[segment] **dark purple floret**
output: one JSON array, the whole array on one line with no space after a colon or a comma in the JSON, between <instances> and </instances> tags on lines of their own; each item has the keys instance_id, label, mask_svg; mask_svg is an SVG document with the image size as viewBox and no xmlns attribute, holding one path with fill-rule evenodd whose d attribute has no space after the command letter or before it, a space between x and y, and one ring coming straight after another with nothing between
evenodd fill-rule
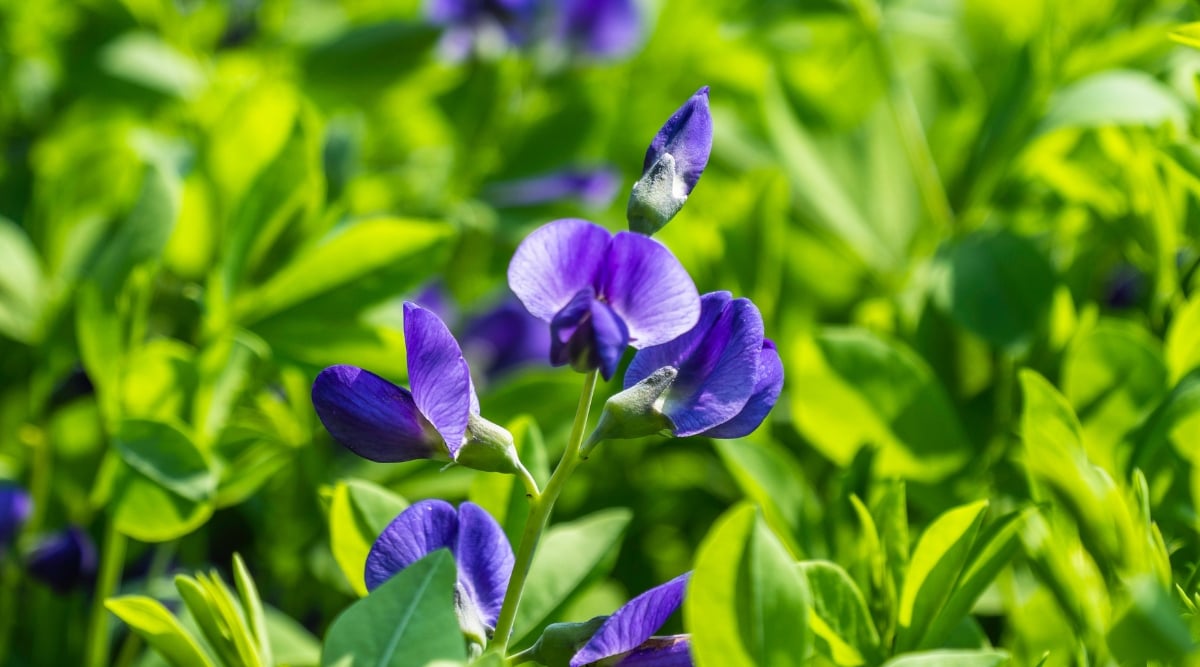
<instances>
[{"instance_id":1,"label":"dark purple floret","mask_svg":"<svg viewBox=\"0 0 1200 667\"><path fill-rule=\"evenodd\" d=\"M603 59L624 57L632 52L640 43L643 29L641 16L634 0L563 0L560 5L559 38L570 50Z\"/></svg>"},{"instance_id":2,"label":"dark purple floret","mask_svg":"<svg viewBox=\"0 0 1200 667\"><path fill-rule=\"evenodd\" d=\"M550 334L542 322L528 313L515 297L509 296L494 307L473 319L467 326L462 337L463 351L472 368L483 375L489 382L495 381L511 371L530 364L548 364L550 356Z\"/></svg>"},{"instance_id":3,"label":"dark purple floret","mask_svg":"<svg viewBox=\"0 0 1200 667\"><path fill-rule=\"evenodd\" d=\"M1106 281L1104 302L1110 308L1119 310L1131 308L1136 305L1144 292L1146 279L1140 270L1128 264L1122 264L1112 270Z\"/></svg>"},{"instance_id":4,"label":"dark purple floret","mask_svg":"<svg viewBox=\"0 0 1200 667\"><path fill-rule=\"evenodd\" d=\"M498 206L532 206L575 198L590 208L602 208L608 205L616 194L620 179L618 174L609 166L589 169L571 169L519 180L497 183L488 189L487 198Z\"/></svg>"},{"instance_id":5,"label":"dark purple floret","mask_svg":"<svg viewBox=\"0 0 1200 667\"><path fill-rule=\"evenodd\" d=\"M464 58L474 51L486 51L495 49L501 42L518 47L527 44L531 38L537 7L537 0L430 0L426 5L426 14L430 21L445 28L441 45L442 52L449 58L455 60Z\"/></svg>"},{"instance_id":6,"label":"dark purple floret","mask_svg":"<svg viewBox=\"0 0 1200 667\"><path fill-rule=\"evenodd\" d=\"M31 576L46 584L60 594L65 594L78 587L89 584L95 575L97 560L95 547L89 535L79 527L71 527L42 540L29 555L26 562L26 567Z\"/></svg>"},{"instance_id":7,"label":"dark purple floret","mask_svg":"<svg viewBox=\"0 0 1200 667\"><path fill-rule=\"evenodd\" d=\"M6 551L32 512L32 501L28 493L21 487L15 484L3 483L0 486L0 557Z\"/></svg>"}]
</instances>

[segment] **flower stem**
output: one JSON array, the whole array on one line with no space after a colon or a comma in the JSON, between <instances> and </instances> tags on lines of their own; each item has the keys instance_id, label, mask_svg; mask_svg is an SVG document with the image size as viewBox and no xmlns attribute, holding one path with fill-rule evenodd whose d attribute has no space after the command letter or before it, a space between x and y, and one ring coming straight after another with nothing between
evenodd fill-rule
<instances>
[{"instance_id":1,"label":"flower stem","mask_svg":"<svg viewBox=\"0 0 1200 667\"><path fill-rule=\"evenodd\" d=\"M91 609L89 628L86 665L90 667L102 667L109 662L109 650L108 613L104 603L115 591L119 582L126 549L126 538L116 528L115 520L110 518L107 525L100 562L100 568Z\"/></svg>"},{"instance_id":2,"label":"flower stem","mask_svg":"<svg viewBox=\"0 0 1200 667\"><path fill-rule=\"evenodd\" d=\"M529 497L535 500L539 498L541 494L536 481L532 475L524 465L518 462L518 473Z\"/></svg>"},{"instance_id":3,"label":"flower stem","mask_svg":"<svg viewBox=\"0 0 1200 667\"><path fill-rule=\"evenodd\" d=\"M597 381L598 372L594 370L586 375L567 447L559 463L543 491L532 503L515 559L513 570L498 619L491 649L503 655L507 652L519 604L537 545L546 526L554 505L567 479L581 461L580 449Z\"/></svg>"}]
</instances>

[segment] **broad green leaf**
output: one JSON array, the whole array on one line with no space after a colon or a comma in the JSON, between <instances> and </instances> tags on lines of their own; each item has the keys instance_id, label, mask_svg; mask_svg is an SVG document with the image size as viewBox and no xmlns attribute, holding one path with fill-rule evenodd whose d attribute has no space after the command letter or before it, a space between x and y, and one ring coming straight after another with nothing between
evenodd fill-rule
<instances>
[{"instance_id":1,"label":"broad green leaf","mask_svg":"<svg viewBox=\"0 0 1200 667\"><path fill-rule=\"evenodd\" d=\"M1024 404L1021 421L1026 467L1033 478L1052 490L1074 516L1079 525L1082 537L1097 557L1103 556L1117 563L1136 557L1129 547L1135 543L1132 517L1112 479L1089 462L1083 446L1081 426L1066 399L1040 375L1030 370L1022 370L1019 376Z\"/></svg>"},{"instance_id":2,"label":"broad green leaf","mask_svg":"<svg viewBox=\"0 0 1200 667\"><path fill-rule=\"evenodd\" d=\"M455 566L448 550L438 550L395 575L367 596L354 603L336 618L326 634L321 662L323 666L352 667L363 665L375 667L410 667L438 660L464 661L466 657L464 642L454 608Z\"/></svg>"},{"instance_id":3,"label":"broad green leaf","mask_svg":"<svg viewBox=\"0 0 1200 667\"><path fill-rule=\"evenodd\" d=\"M896 651L907 651L921 645L930 625L950 598L968 562L974 540L979 530L988 501L978 501L945 512L928 527L917 542L901 592L898 610L898 626L896 640Z\"/></svg>"},{"instance_id":4,"label":"broad green leaf","mask_svg":"<svg viewBox=\"0 0 1200 667\"><path fill-rule=\"evenodd\" d=\"M1194 48L1200 48L1200 22L1193 22L1181 26L1171 31L1169 36L1172 40Z\"/></svg>"},{"instance_id":5,"label":"broad green leaf","mask_svg":"<svg viewBox=\"0 0 1200 667\"><path fill-rule=\"evenodd\" d=\"M233 566L235 583L242 607L242 611L247 622L250 633L256 641L259 657L264 666L273 664L270 641L267 630L263 605L255 583L240 555L235 553L233 557Z\"/></svg>"},{"instance_id":6,"label":"broad green leaf","mask_svg":"<svg viewBox=\"0 0 1200 667\"><path fill-rule=\"evenodd\" d=\"M0 334L25 343L31 343L38 337L43 308L47 297L43 268L37 251L24 230L7 219L0 217L0 256L4 263L4 270L0 272Z\"/></svg>"},{"instance_id":7,"label":"broad green leaf","mask_svg":"<svg viewBox=\"0 0 1200 667\"><path fill-rule=\"evenodd\" d=\"M976 231L943 246L934 261L931 279L931 294L934 304L959 325L997 346L1013 348L1029 343L1043 328L1048 318L1055 288L1055 276L1049 261L1029 240L1007 231Z\"/></svg>"},{"instance_id":8,"label":"broad green leaf","mask_svg":"<svg viewBox=\"0 0 1200 667\"><path fill-rule=\"evenodd\" d=\"M160 259L170 237L179 213L180 185L178 176L159 166L151 164L145 168L139 197L131 210L101 246L99 257L89 271L89 277L97 282L107 303L112 303L136 265Z\"/></svg>"},{"instance_id":9,"label":"broad green leaf","mask_svg":"<svg viewBox=\"0 0 1200 667\"><path fill-rule=\"evenodd\" d=\"M829 561L807 561L797 564L806 581L812 604L809 620L819 651L839 665L877 664L881 658L880 639L862 594L846 572L839 566Z\"/></svg>"},{"instance_id":10,"label":"broad green leaf","mask_svg":"<svg viewBox=\"0 0 1200 667\"><path fill-rule=\"evenodd\" d=\"M943 650L917 653L901 656L884 663L884 667L1001 667L1009 664L1009 654L999 651L977 651Z\"/></svg>"},{"instance_id":11,"label":"broad green leaf","mask_svg":"<svg viewBox=\"0 0 1200 667\"><path fill-rule=\"evenodd\" d=\"M405 72L410 72L419 66L435 43L439 33L427 24L390 21L363 26L340 33L337 37L310 50L301 69L312 86L318 91L344 104L347 97L355 98L367 95L377 95L379 90L392 84ZM365 68L362 63L372 63Z\"/></svg>"},{"instance_id":12,"label":"broad green leaf","mask_svg":"<svg viewBox=\"0 0 1200 667\"><path fill-rule=\"evenodd\" d=\"M106 600L105 607L129 626L174 667L213 667L213 662L190 633L186 630L163 604L152 598L141 596L123 596Z\"/></svg>"},{"instance_id":13,"label":"broad green leaf","mask_svg":"<svg viewBox=\"0 0 1200 667\"><path fill-rule=\"evenodd\" d=\"M251 369L255 360L269 356L269 352L261 341L243 331L219 337L203 349L195 362L200 379L192 410L193 421L197 426L197 440L203 443L212 443L228 422L235 405L249 384Z\"/></svg>"},{"instance_id":14,"label":"broad green leaf","mask_svg":"<svg viewBox=\"0 0 1200 667\"><path fill-rule=\"evenodd\" d=\"M156 338L130 350L122 366L121 379L121 414L128 418L138 418L163 422L171 422L185 419L190 411L187 407L198 384L194 363L194 351L188 346L171 338Z\"/></svg>"},{"instance_id":15,"label":"broad green leaf","mask_svg":"<svg viewBox=\"0 0 1200 667\"><path fill-rule=\"evenodd\" d=\"M1103 321L1094 328L1076 339L1068 350L1063 362L1062 377L1063 392L1079 417L1088 459L1117 475L1121 462L1117 448L1129 431L1139 424L1158 402L1166 391L1167 372L1155 340L1142 329L1114 321Z\"/></svg>"},{"instance_id":16,"label":"broad green leaf","mask_svg":"<svg viewBox=\"0 0 1200 667\"><path fill-rule=\"evenodd\" d=\"M207 135L206 162L220 199L229 206L239 205L247 194L247 190L255 180L282 151L293 133L300 106L299 96L292 85L278 79L268 78L243 90L225 108Z\"/></svg>"},{"instance_id":17,"label":"broad green leaf","mask_svg":"<svg viewBox=\"0 0 1200 667\"><path fill-rule=\"evenodd\" d=\"M121 363L125 350L125 334L119 313L106 302L99 287L93 282L87 282L80 287L75 312L75 327L81 362L96 390L97 400L106 428L111 429L121 416Z\"/></svg>"},{"instance_id":18,"label":"broad green leaf","mask_svg":"<svg viewBox=\"0 0 1200 667\"><path fill-rule=\"evenodd\" d=\"M1158 125L1169 121L1179 128L1184 127L1189 114L1183 102L1170 87L1143 72L1128 70L1111 70L1095 74L1077 82L1058 92L1038 127L1038 133L1045 133L1065 127L1101 127L1109 125Z\"/></svg>"},{"instance_id":19,"label":"broad green leaf","mask_svg":"<svg viewBox=\"0 0 1200 667\"><path fill-rule=\"evenodd\" d=\"M1167 591L1153 576L1143 575L1126 582L1129 596L1128 606L1119 616L1108 632L1107 641L1115 656L1124 664L1145 664L1152 662L1175 664L1194 652L1196 647L1187 625L1180 615L1180 610Z\"/></svg>"},{"instance_id":20,"label":"broad green leaf","mask_svg":"<svg viewBox=\"0 0 1200 667\"><path fill-rule=\"evenodd\" d=\"M271 648L271 654L277 665L287 665L291 667L314 667L320 662L321 644L305 627L289 616L271 606L266 606L264 610L267 633Z\"/></svg>"},{"instance_id":21,"label":"broad green leaf","mask_svg":"<svg viewBox=\"0 0 1200 667\"><path fill-rule=\"evenodd\" d=\"M209 461L184 432L168 424L143 420L131 419L120 423L114 436L114 445L122 464L116 470L109 507L119 532L144 542L161 542L182 537L204 523L212 511L211 501L215 491L216 482Z\"/></svg>"},{"instance_id":22,"label":"broad green leaf","mask_svg":"<svg viewBox=\"0 0 1200 667\"><path fill-rule=\"evenodd\" d=\"M795 537L803 534L803 509L806 503L806 491L803 483L804 473L799 464L787 450L766 439L753 439L743 438L735 440L714 440L713 444L725 465L747 497L762 508L765 519L795 558L799 558L803 552Z\"/></svg>"},{"instance_id":23,"label":"broad green leaf","mask_svg":"<svg viewBox=\"0 0 1200 667\"><path fill-rule=\"evenodd\" d=\"M1200 433L1200 371L1194 370L1183 377L1140 427L1134 438L1135 447L1129 467L1150 470L1158 468L1164 460L1164 449L1172 446L1180 456L1194 464L1200 461L1200 454L1194 445Z\"/></svg>"},{"instance_id":24,"label":"broad green leaf","mask_svg":"<svg viewBox=\"0 0 1200 667\"><path fill-rule=\"evenodd\" d=\"M99 54L99 64L102 70L114 77L160 93L181 98L190 98L199 92L205 84L205 76L198 64L153 34L140 32L129 32L119 37L104 47Z\"/></svg>"},{"instance_id":25,"label":"broad green leaf","mask_svg":"<svg viewBox=\"0 0 1200 667\"><path fill-rule=\"evenodd\" d=\"M683 607L685 627L692 636L692 653L698 667L772 667L806 664L811 645L809 621L811 608L804 579L791 558L752 505L743 503L730 510L720 518L700 545Z\"/></svg>"},{"instance_id":26,"label":"broad green leaf","mask_svg":"<svg viewBox=\"0 0 1200 667\"><path fill-rule=\"evenodd\" d=\"M942 645L962 619L966 618L980 597L1004 567L1008 565L1020 547L1020 532L1023 528L1025 519L1031 510L1014 511L990 524L974 541L966 567L960 575L948 600L931 622L918 648L931 649Z\"/></svg>"},{"instance_id":27,"label":"broad green leaf","mask_svg":"<svg viewBox=\"0 0 1200 667\"><path fill-rule=\"evenodd\" d=\"M366 559L373 544L389 523L409 505L404 499L384 488L367 481L353 479L340 482L334 487L329 513L330 544L336 561L354 590L361 596L368 595L364 577Z\"/></svg>"},{"instance_id":28,"label":"broad green leaf","mask_svg":"<svg viewBox=\"0 0 1200 667\"><path fill-rule=\"evenodd\" d=\"M529 643L550 622L555 619L555 613L568 603L573 595L595 580L605 575L612 566L619 546L632 515L628 510L614 508L594 513L571 522L554 525L544 533L532 562L524 594L517 614L512 645L520 647Z\"/></svg>"},{"instance_id":29,"label":"broad green leaf","mask_svg":"<svg viewBox=\"0 0 1200 667\"><path fill-rule=\"evenodd\" d=\"M237 309L242 323L257 323L285 311L325 316L352 315L366 307L401 294L426 275L430 267L437 266L442 252L448 249L453 229L447 224L423 220L392 218L373 218L348 224L335 230L316 245L303 252L265 284L240 300Z\"/></svg>"},{"instance_id":30,"label":"broad green leaf","mask_svg":"<svg viewBox=\"0 0 1200 667\"><path fill-rule=\"evenodd\" d=\"M814 340L802 338L789 342L790 356L786 357L793 418L799 430L819 451L840 466L848 466L862 447L870 445L878 449L876 474L930 482L940 480L961 466L973 452L947 394L923 360L902 344L859 329L827 329Z\"/></svg>"}]
</instances>

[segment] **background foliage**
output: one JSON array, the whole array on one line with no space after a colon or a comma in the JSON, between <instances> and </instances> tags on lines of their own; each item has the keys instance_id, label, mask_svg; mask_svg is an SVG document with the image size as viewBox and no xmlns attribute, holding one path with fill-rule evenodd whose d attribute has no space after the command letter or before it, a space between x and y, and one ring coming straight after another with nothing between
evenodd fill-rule
<instances>
[{"instance_id":1,"label":"background foliage","mask_svg":"<svg viewBox=\"0 0 1200 667\"><path fill-rule=\"evenodd\" d=\"M412 0L0 1L0 473L31 490L35 510L3 569L0 646L12 664L78 664L89 649L88 614L111 633L116 664L149 663L173 651L312 665L334 617L362 592L361 563L373 538L407 501L431 496L479 501L515 536L524 514L509 479L426 462L370 465L333 444L313 415L308 390L320 367L355 363L401 383L406 369L398 299L440 279L465 313L500 299L510 252L528 230L556 217L584 216L617 230L647 143L664 119L700 85L710 84L716 139L711 163L683 212L660 233L704 291L726 288L759 304L788 374L781 403L758 433L739 441L649 439L605 444L567 488L516 628L522 648L551 620L584 620L694 566L697 591L672 627L692 631L700 664L794 664L807 654L817 664L926 665L1190 663L1200 634L1196 495L1200 490L1200 276L1200 150L1196 119L1198 53L1167 38L1198 12L1184 1L1057 0L649 1L640 4L647 25L640 49L627 59L552 61L531 50L452 64L436 57L437 33ZM480 388L485 415L512 428L535 475L561 450L581 379L566 369L532 368ZM101 546L99 583L120 581L119 593L165 599L204 646L187 643L168 609L131 596L109 605L129 626L161 629L155 653L94 603L87 584L61 595L25 576L19 563L41 534L82 525ZM590 208L574 201L505 208L488 196L493 184L574 166L616 165L624 184L612 204ZM211 635L191 591L230 603ZM235 596L217 574L172 585L172 575L215 567L239 588ZM782 593L758 610L741 605L761 586ZM241 618L243 646L211 640ZM449 581L444 557L427 563L429 576ZM239 574L227 569L236 550L246 561Z\"/></svg>"}]
</instances>

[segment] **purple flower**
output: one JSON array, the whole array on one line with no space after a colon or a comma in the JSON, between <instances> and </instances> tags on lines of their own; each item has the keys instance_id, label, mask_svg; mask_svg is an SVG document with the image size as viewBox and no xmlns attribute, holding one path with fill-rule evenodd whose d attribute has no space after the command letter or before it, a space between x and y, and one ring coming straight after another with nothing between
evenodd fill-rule
<instances>
[{"instance_id":1,"label":"purple flower","mask_svg":"<svg viewBox=\"0 0 1200 667\"><path fill-rule=\"evenodd\" d=\"M633 359L624 378L625 390L610 398L595 431L585 446L585 452L603 439L639 437L667 429L679 437L699 435L715 438L735 438L747 435L757 428L778 399L783 383L783 367L774 343L765 337L761 315L752 302L744 298L735 299L726 291L703 295L701 317L694 328L670 342L641 350Z\"/></svg>"},{"instance_id":2,"label":"purple flower","mask_svg":"<svg viewBox=\"0 0 1200 667\"><path fill-rule=\"evenodd\" d=\"M434 313L407 301L404 305L404 329L411 392L365 370L349 365L332 366L321 371L313 384L312 399L319 418L336 440L362 457L379 462L398 462L424 458L455 459L466 440L469 420L479 414L478 400L471 382L469 370L457 343L443 322Z\"/></svg>"},{"instance_id":3,"label":"purple flower","mask_svg":"<svg viewBox=\"0 0 1200 667\"><path fill-rule=\"evenodd\" d=\"M604 663L620 667L690 667L692 663L689 649L690 643L687 635L651 637L681 605L690 572L643 593L627 603L611 615L570 661L570 667L581 667L619 656L617 660Z\"/></svg>"},{"instance_id":4,"label":"purple flower","mask_svg":"<svg viewBox=\"0 0 1200 667\"><path fill-rule=\"evenodd\" d=\"M449 326L453 326L459 316L458 309L452 296L441 279L433 279L424 285L412 296L408 300L430 311Z\"/></svg>"},{"instance_id":5,"label":"purple flower","mask_svg":"<svg viewBox=\"0 0 1200 667\"><path fill-rule=\"evenodd\" d=\"M28 493L18 485L6 483L0 485L0 556L5 551L7 547L14 539L32 512L32 502Z\"/></svg>"},{"instance_id":6,"label":"purple flower","mask_svg":"<svg viewBox=\"0 0 1200 667\"><path fill-rule=\"evenodd\" d=\"M50 536L39 543L27 558L26 567L30 575L48 585L58 593L66 593L78 586L88 584L95 574L97 561L95 546L87 533L80 528L73 526L61 532Z\"/></svg>"},{"instance_id":7,"label":"purple flower","mask_svg":"<svg viewBox=\"0 0 1200 667\"><path fill-rule=\"evenodd\" d=\"M443 54L450 60L460 60L468 56L472 51L489 54L501 51L507 45L522 46L529 40L537 6L537 0L428 0L426 4L426 14L430 21L445 28L440 47Z\"/></svg>"},{"instance_id":8,"label":"purple flower","mask_svg":"<svg viewBox=\"0 0 1200 667\"><path fill-rule=\"evenodd\" d=\"M498 183L490 187L487 194L488 199L498 206L532 206L570 198L578 199L590 208L602 208L607 206L615 195L619 184L619 176L610 166L588 169L570 169L525 179Z\"/></svg>"},{"instance_id":9,"label":"purple flower","mask_svg":"<svg viewBox=\"0 0 1200 667\"><path fill-rule=\"evenodd\" d=\"M603 59L627 56L641 41L642 21L634 0L565 0L561 3L558 24L558 38L569 50Z\"/></svg>"},{"instance_id":10,"label":"purple flower","mask_svg":"<svg viewBox=\"0 0 1200 667\"><path fill-rule=\"evenodd\" d=\"M457 509L443 500L423 500L408 507L387 526L371 548L365 565L365 579L368 590L373 590L399 572L435 550L447 547L453 555L457 568L455 603L460 623L465 635L482 645L494 630L514 563L513 552L505 534L494 518L477 505L466 501Z\"/></svg>"},{"instance_id":11,"label":"purple flower","mask_svg":"<svg viewBox=\"0 0 1200 667\"><path fill-rule=\"evenodd\" d=\"M634 184L627 210L631 230L650 235L662 228L683 206L705 168L711 152L713 130L708 98L709 86L704 86L685 102L664 124L652 141L645 155L642 177Z\"/></svg>"},{"instance_id":12,"label":"purple flower","mask_svg":"<svg viewBox=\"0 0 1200 667\"><path fill-rule=\"evenodd\" d=\"M1104 303L1111 309L1119 310L1131 308L1137 304L1145 290L1145 276L1134 266L1127 264L1121 264L1113 269L1108 276L1106 281Z\"/></svg>"},{"instance_id":13,"label":"purple flower","mask_svg":"<svg viewBox=\"0 0 1200 667\"><path fill-rule=\"evenodd\" d=\"M540 363L544 364L549 361L550 341L549 331L540 320L534 317L513 297L509 296L494 307L471 320L465 328L462 338L464 354L469 360L472 368L483 375L484 381L493 382L513 370L529 364Z\"/></svg>"},{"instance_id":14,"label":"purple flower","mask_svg":"<svg viewBox=\"0 0 1200 667\"><path fill-rule=\"evenodd\" d=\"M508 269L509 286L533 316L551 324L551 362L555 365L570 365L580 372L598 368L606 380L612 377L626 344L639 349L667 342L692 328L700 314L699 297L690 276L666 247L642 235L626 232L611 234L602 227L581 219L562 219L535 230L518 247Z\"/></svg>"}]
</instances>

